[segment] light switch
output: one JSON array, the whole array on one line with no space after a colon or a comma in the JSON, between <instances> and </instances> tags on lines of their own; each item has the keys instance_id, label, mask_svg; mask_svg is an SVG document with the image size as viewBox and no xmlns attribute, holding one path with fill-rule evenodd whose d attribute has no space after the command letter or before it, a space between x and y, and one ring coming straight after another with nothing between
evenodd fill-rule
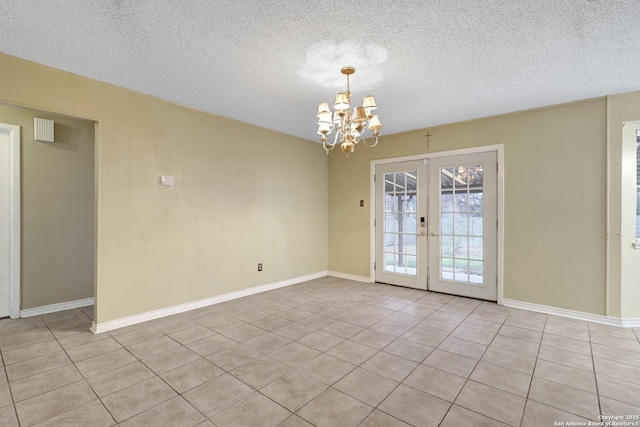
<instances>
[{"instance_id":1,"label":"light switch","mask_svg":"<svg viewBox=\"0 0 640 427\"><path fill-rule=\"evenodd\" d=\"M166 186L173 187L174 185L174 177L172 176L161 176L161 184L162 186Z\"/></svg>"}]
</instances>

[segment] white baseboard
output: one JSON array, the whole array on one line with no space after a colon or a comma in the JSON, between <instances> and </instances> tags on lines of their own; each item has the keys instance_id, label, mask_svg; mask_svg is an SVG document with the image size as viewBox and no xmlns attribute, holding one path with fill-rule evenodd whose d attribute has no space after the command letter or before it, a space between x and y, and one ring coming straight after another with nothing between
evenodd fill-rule
<instances>
[{"instance_id":1,"label":"white baseboard","mask_svg":"<svg viewBox=\"0 0 640 427\"><path fill-rule=\"evenodd\" d=\"M123 327L172 315L239 298L271 290L288 286L307 281L327 276L327 271L322 271L312 274L298 277L270 284L254 287L217 296L161 309L130 316L123 318L105 322L93 323L90 330L95 334L105 332Z\"/></svg>"},{"instance_id":2,"label":"white baseboard","mask_svg":"<svg viewBox=\"0 0 640 427\"><path fill-rule=\"evenodd\" d=\"M371 279L369 277L356 275L334 271L328 271L327 274L328 276L345 279L362 282L368 283L372 283Z\"/></svg>"},{"instance_id":3,"label":"white baseboard","mask_svg":"<svg viewBox=\"0 0 640 427\"><path fill-rule=\"evenodd\" d=\"M44 306L21 310L20 313L20 317L23 318L52 313L88 306L94 305L94 298L88 298L84 299L48 305Z\"/></svg>"},{"instance_id":4,"label":"white baseboard","mask_svg":"<svg viewBox=\"0 0 640 427\"><path fill-rule=\"evenodd\" d=\"M594 314L547 306L507 299L503 299L503 305L509 307L523 309L537 312L582 320L614 326L623 327L640 327L640 319L628 318L619 318Z\"/></svg>"}]
</instances>

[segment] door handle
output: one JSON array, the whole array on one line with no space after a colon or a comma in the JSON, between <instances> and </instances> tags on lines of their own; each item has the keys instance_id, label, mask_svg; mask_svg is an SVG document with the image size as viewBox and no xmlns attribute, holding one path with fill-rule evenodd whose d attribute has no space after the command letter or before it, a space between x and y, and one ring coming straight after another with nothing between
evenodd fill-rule
<instances>
[{"instance_id":1,"label":"door handle","mask_svg":"<svg viewBox=\"0 0 640 427\"><path fill-rule=\"evenodd\" d=\"M420 236L426 236L425 230L424 232L423 230L420 234Z\"/></svg>"},{"instance_id":2,"label":"door handle","mask_svg":"<svg viewBox=\"0 0 640 427\"><path fill-rule=\"evenodd\" d=\"M432 237L435 237L440 235L438 234L433 231L431 231L430 234Z\"/></svg>"}]
</instances>

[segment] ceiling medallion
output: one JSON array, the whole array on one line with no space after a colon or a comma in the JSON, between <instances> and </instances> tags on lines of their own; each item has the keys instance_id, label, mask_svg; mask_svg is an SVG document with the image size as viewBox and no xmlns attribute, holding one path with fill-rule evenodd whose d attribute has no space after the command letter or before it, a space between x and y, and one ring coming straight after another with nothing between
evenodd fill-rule
<instances>
[{"instance_id":1,"label":"ceiling medallion","mask_svg":"<svg viewBox=\"0 0 640 427\"><path fill-rule=\"evenodd\" d=\"M328 103L321 103L318 108L318 133L321 137L321 141L327 154L338 144L347 157L355 150L355 146L361 142L370 147L376 146L382 125L377 115L371 114L377 107L373 95L364 96L363 105L354 108L352 113L350 104L351 98L350 83L349 76L355 73L355 67L347 66L341 69L342 74L346 75L347 83L347 91L336 95L333 114L329 108ZM371 131L375 141L371 145L367 142L364 135L367 130ZM332 143L327 137L334 129L336 133Z\"/></svg>"}]
</instances>

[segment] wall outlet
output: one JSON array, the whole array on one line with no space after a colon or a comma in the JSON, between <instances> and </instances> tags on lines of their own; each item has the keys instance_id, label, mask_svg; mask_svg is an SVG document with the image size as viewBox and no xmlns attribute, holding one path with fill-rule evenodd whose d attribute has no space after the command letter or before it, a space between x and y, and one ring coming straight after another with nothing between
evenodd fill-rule
<instances>
[{"instance_id":1,"label":"wall outlet","mask_svg":"<svg viewBox=\"0 0 640 427\"><path fill-rule=\"evenodd\" d=\"M258 265L258 270L259 272L263 270L263 265L264 264L260 263Z\"/></svg>"}]
</instances>

